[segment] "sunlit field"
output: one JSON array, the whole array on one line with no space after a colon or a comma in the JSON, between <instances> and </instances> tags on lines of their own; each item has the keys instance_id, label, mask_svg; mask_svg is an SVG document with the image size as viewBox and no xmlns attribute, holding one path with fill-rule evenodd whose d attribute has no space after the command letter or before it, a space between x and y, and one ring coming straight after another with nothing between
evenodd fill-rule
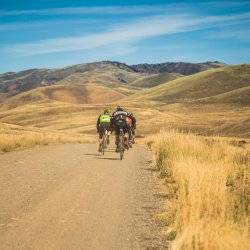
<instances>
[{"instance_id":1,"label":"sunlit field","mask_svg":"<svg viewBox=\"0 0 250 250\"><path fill-rule=\"evenodd\" d=\"M167 203L167 212L164 216L167 225L165 232L169 240L173 240L173 249L248 249L250 243L249 238L249 185L250 149L249 144L244 140L225 139L217 137L201 137L191 134L185 134L174 131L163 131L147 141L154 154L156 166L160 171L160 175L164 179L167 186L168 198Z\"/></svg>"},{"instance_id":2,"label":"sunlit field","mask_svg":"<svg viewBox=\"0 0 250 250\"><path fill-rule=\"evenodd\" d=\"M64 143L82 143L93 142L93 138L89 136L81 136L73 134L68 133L56 132L45 131L33 128L24 128L20 126L16 126L2 123L0 123L0 152L4 152L3 153L15 150L16 149L33 147L37 145L59 144Z\"/></svg>"}]
</instances>

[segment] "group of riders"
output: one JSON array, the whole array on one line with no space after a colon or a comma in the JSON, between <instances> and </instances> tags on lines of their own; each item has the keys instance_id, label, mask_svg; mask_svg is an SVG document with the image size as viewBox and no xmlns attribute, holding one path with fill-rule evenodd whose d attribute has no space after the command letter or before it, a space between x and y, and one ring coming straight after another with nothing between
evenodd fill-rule
<instances>
[{"instance_id":1,"label":"group of riders","mask_svg":"<svg viewBox=\"0 0 250 250\"><path fill-rule=\"evenodd\" d=\"M97 132L99 135L99 141L100 139L99 148L99 152L101 152L101 142L103 137L106 132L108 132L107 140L107 144L109 144L109 135L113 132L115 132L115 136L116 152L118 152L119 134L121 130L122 130L125 135L124 148L128 149L135 143L135 139L136 119L132 112L130 112L126 111L123 107L119 106L118 106L115 111L111 114L109 110L105 109L99 116L97 122Z\"/></svg>"}]
</instances>

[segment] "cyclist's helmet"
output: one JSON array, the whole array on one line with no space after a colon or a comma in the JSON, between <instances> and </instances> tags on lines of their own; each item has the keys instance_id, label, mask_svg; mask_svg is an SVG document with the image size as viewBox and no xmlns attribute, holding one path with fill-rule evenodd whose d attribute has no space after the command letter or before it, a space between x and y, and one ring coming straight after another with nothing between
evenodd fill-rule
<instances>
[{"instance_id":1,"label":"cyclist's helmet","mask_svg":"<svg viewBox=\"0 0 250 250\"><path fill-rule=\"evenodd\" d=\"M105 109L103 113L106 115L109 114L109 110L107 109Z\"/></svg>"},{"instance_id":2,"label":"cyclist's helmet","mask_svg":"<svg viewBox=\"0 0 250 250\"><path fill-rule=\"evenodd\" d=\"M124 111L124 110L121 106L117 106L116 111Z\"/></svg>"}]
</instances>

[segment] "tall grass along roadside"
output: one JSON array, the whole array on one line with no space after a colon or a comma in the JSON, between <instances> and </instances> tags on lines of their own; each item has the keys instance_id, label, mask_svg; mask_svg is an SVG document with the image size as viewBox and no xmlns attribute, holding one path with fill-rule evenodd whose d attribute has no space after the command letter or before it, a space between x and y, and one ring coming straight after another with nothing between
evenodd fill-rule
<instances>
[{"instance_id":1,"label":"tall grass along roadside","mask_svg":"<svg viewBox=\"0 0 250 250\"><path fill-rule=\"evenodd\" d=\"M185 134L174 131L163 131L151 138L148 144L151 148L155 157L155 162L163 178L165 178L168 192L168 206L165 218L167 224L166 233L168 239L173 240L171 245L173 249L249 249L250 244L249 237L249 179L250 157L250 149L248 143L233 143L232 141L219 138L209 138L201 137L191 134Z\"/></svg>"},{"instance_id":2,"label":"tall grass along roadside","mask_svg":"<svg viewBox=\"0 0 250 250\"><path fill-rule=\"evenodd\" d=\"M91 142L92 139L86 136L71 134L55 132L38 132L30 130L26 130L22 127L18 126L14 126L6 124L0 124L0 153L3 152L3 153L8 152L14 150L18 148L25 148L32 147L38 145L44 145L61 143L65 143L72 142L72 143Z\"/></svg>"},{"instance_id":3,"label":"tall grass along roadside","mask_svg":"<svg viewBox=\"0 0 250 250\"><path fill-rule=\"evenodd\" d=\"M36 145L47 145L53 143L60 143L65 142L65 138L61 138L60 136L54 136L43 134L30 133L29 135L16 135L4 134L0 134L0 152L8 152L18 148L23 148L32 147Z\"/></svg>"}]
</instances>

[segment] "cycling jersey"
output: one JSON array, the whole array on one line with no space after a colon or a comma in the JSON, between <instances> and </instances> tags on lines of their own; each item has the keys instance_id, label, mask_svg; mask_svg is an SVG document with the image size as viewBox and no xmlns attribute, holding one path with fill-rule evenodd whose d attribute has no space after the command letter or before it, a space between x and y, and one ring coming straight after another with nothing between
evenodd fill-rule
<instances>
[{"instance_id":1,"label":"cycling jersey","mask_svg":"<svg viewBox=\"0 0 250 250\"><path fill-rule=\"evenodd\" d=\"M111 118L110 115L108 115L102 114L100 117L100 124L106 123L110 123L111 122Z\"/></svg>"}]
</instances>

